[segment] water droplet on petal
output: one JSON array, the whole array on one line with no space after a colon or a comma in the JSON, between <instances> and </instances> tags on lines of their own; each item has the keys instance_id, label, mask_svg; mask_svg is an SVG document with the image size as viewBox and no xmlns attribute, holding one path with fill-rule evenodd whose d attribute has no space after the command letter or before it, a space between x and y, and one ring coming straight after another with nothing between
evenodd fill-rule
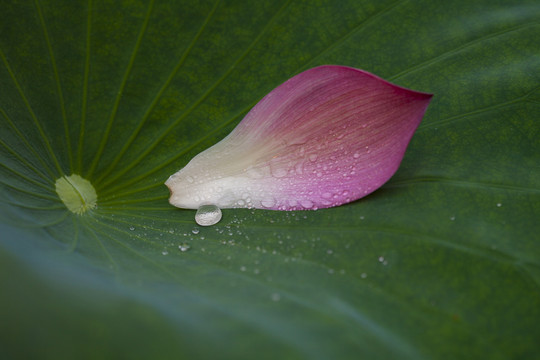
<instances>
[{"instance_id":1,"label":"water droplet on petal","mask_svg":"<svg viewBox=\"0 0 540 360\"><path fill-rule=\"evenodd\" d=\"M261 201L261 205L264 207L269 208L273 207L275 204L275 199L273 198L266 198Z\"/></svg>"},{"instance_id":2,"label":"water droplet on petal","mask_svg":"<svg viewBox=\"0 0 540 360\"><path fill-rule=\"evenodd\" d=\"M302 207L306 208L308 209L313 207L313 205L314 205L312 201L308 200L302 200L300 203Z\"/></svg>"},{"instance_id":3,"label":"water droplet on petal","mask_svg":"<svg viewBox=\"0 0 540 360\"><path fill-rule=\"evenodd\" d=\"M309 154L309 159L311 162L315 162L317 160L318 156L317 154L311 154L310 156Z\"/></svg>"},{"instance_id":4,"label":"water droplet on petal","mask_svg":"<svg viewBox=\"0 0 540 360\"><path fill-rule=\"evenodd\" d=\"M215 205L201 205L197 211L195 217L196 222L201 226L209 226L217 224L222 218L222 213L220 209Z\"/></svg>"},{"instance_id":5,"label":"water droplet on petal","mask_svg":"<svg viewBox=\"0 0 540 360\"><path fill-rule=\"evenodd\" d=\"M256 168L250 167L246 169L246 174L251 178L256 179L260 179L264 177L264 174L260 169Z\"/></svg>"},{"instance_id":6,"label":"water droplet on petal","mask_svg":"<svg viewBox=\"0 0 540 360\"><path fill-rule=\"evenodd\" d=\"M281 178L286 176L288 172L287 169L280 167L272 167L271 170L272 175L277 178Z\"/></svg>"},{"instance_id":7,"label":"water droplet on petal","mask_svg":"<svg viewBox=\"0 0 540 360\"><path fill-rule=\"evenodd\" d=\"M304 174L303 173L303 164L302 162L298 162L295 166L296 173L300 175Z\"/></svg>"}]
</instances>

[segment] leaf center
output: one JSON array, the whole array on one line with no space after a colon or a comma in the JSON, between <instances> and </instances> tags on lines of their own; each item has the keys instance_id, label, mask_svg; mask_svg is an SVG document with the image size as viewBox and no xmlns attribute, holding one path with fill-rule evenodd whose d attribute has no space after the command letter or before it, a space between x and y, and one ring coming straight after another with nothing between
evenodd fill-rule
<instances>
[{"instance_id":1,"label":"leaf center","mask_svg":"<svg viewBox=\"0 0 540 360\"><path fill-rule=\"evenodd\" d=\"M69 210L74 213L80 215L96 207L97 205L97 195L95 189L89 181L76 174L73 174L69 176L64 176L56 180L55 186L57 194Z\"/></svg>"}]
</instances>

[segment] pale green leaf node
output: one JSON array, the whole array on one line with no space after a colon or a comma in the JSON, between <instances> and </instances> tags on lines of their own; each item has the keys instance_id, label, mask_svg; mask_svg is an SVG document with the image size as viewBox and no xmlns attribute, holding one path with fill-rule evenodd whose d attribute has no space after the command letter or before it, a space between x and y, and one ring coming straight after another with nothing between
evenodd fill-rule
<instances>
[{"instance_id":1,"label":"pale green leaf node","mask_svg":"<svg viewBox=\"0 0 540 360\"><path fill-rule=\"evenodd\" d=\"M80 215L96 207L97 205L97 194L91 183L87 180L76 174L73 174L69 176L64 176L56 180L55 186L57 194L69 210L74 213Z\"/></svg>"}]
</instances>

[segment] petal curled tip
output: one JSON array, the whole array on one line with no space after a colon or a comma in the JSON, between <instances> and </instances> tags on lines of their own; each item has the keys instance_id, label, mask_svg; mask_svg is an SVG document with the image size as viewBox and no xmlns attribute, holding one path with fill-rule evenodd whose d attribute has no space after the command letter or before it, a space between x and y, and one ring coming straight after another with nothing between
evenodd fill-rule
<instances>
[{"instance_id":1,"label":"petal curled tip","mask_svg":"<svg viewBox=\"0 0 540 360\"><path fill-rule=\"evenodd\" d=\"M185 167L170 177L165 183L171 191L170 203L178 207L194 209L207 204L214 204L221 208L237 208L242 207L281 210L300 210L333 207L359 199L379 188L395 173L404 155L406 149L426 110L432 95L407 89L390 83L368 72L350 67L326 65L307 70L293 77L269 93L254 107L228 136L218 143L194 157Z\"/></svg>"}]
</instances>

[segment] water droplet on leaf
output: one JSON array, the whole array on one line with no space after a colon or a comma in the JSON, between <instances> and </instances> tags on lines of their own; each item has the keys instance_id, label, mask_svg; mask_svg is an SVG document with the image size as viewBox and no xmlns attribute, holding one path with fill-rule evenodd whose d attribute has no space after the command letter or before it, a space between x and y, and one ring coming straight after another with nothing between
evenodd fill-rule
<instances>
[{"instance_id":1,"label":"water droplet on leaf","mask_svg":"<svg viewBox=\"0 0 540 360\"><path fill-rule=\"evenodd\" d=\"M179 245L179 250L183 252L189 251L188 250L192 247L188 244L182 243L184 244Z\"/></svg>"},{"instance_id":2,"label":"water droplet on leaf","mask_svg":"<svg viewBox=\"0 0 540 360\"><path fill-rule=\"evenodd\" d=\"M220 209L215 205L203 205L196 211L195 219L198 224L202 226L209 226L217 224L222 218L222 213Z\"/></svg>"}]
</instances>

